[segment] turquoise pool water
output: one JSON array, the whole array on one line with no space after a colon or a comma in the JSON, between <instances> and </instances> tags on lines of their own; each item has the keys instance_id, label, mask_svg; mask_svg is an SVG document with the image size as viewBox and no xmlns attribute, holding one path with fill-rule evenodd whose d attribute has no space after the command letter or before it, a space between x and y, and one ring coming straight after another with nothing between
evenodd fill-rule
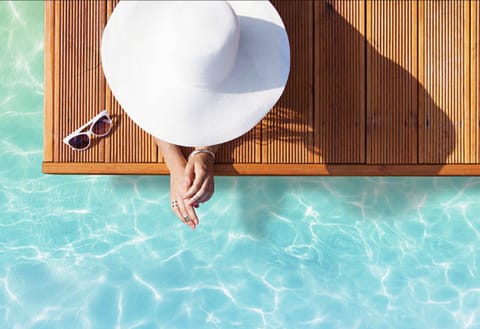
<instances>
[{"instance_id":1,"label":"turquoise pool water","mask_svg":"<svg viewBox=\"0 0 480 329\"><path fill-rule=\"evenodd\" d=\"M0 328L93 329L114 328L147 329L168 328L407 328L480 328L480 178L251 178L245 177L217 178L216 193L212 201L200 209L201 224L194 233L178 222L169 211L168 177L142 176L55 176L41 174L43 123L43 3L0 2Z\"/></svg>"}]
</instances>

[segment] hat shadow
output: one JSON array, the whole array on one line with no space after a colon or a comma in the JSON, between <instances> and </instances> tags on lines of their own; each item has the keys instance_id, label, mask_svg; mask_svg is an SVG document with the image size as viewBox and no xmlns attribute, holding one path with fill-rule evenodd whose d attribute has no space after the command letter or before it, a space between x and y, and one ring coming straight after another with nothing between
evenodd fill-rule
<instances>
[{"instance_id":1,"label":"hat shadow","mask_svg":"<svg viewBox=\"0 0 480 329\"><path fill-rule=\"evenodd\" d=\"M243 16L237 16L239 21L240 29L240 34L239 47L237 55L237 59L230 76L226 80L211 89L219 93L234 94L250 93L280 88L283 88L288 77L288 65L284 65L290 61L288 36L283 27L268 21L256 18Z\"/></svg>"},{"instance_id":2,"label":"hat shadow","mask_svg":"<svg viewBox=\"0 0 480 329\"><path fill-rule=\"evenodd\" d=\"M409 71L377 51L360 32L327 3L321 10L320 27L316 41L321 41L320 50L330 51L338 56L323 56L319 62L322 73L315 77L315 86L305 76L305 61L309 61L309 45L291 38L291 71L284 93L262 124L262 143L268 147L278 144L289 144L303 147L325 164L328 172L335 176L335 165L352 163L381 165L392 164L429 164L432 175L440 171L455 148L456 134L454 124L413 75ZM258 238L267 236L266 227L271 218L262 217L257 219L247 218L250 212L242 215L247 232ZM294 24L298 20L289 13L282 14L280 5L279 11L289 32L297 28ZM240 140L244 142L256 137L252 132L231 142L224 149L233 150ZM360 85L356 85L352 75L364 70L365 76ZM366 53L376 68L367 71L365 66L367 62ZM358 137L352 136L362 124L363 135ZM224 164L233 163L233 153L226 157ZM367 94L380 101L367 103ZM358 60L353 59L358 53L366 56ZM419 113L419 102L425 111ZM313 116L317 126L311 125ZM312 107L313 100L320 102ZM245 200L244 209L249 209ZM359 96L363 89L365 94ZM328 32L329 36L321 34Z\"/></svg>"}]
</instances>

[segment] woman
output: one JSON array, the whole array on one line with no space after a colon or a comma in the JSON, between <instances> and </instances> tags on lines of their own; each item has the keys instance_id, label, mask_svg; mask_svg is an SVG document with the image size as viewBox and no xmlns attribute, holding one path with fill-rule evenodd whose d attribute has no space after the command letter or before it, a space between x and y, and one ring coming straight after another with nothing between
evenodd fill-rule
<instances>
[{"instance_id":1,"label":"woman","mask_svg":"<svg viewBox=\"0 0 480 329\"><path fill-rule=\"evenodd\" d=\"M232 140L248 132L263 118L279 99L286 85L290 68L290 50L287 33L281 18L273 5L267 1L119 1L109 19L102 34L101 56L102 68L112 93L132 120L146 132L161 139L157 141L171 174L171 208L179 219L194 230L199 222L194 209L200 204L209 200L213 193L213 168L216 146L198 147L186 160L178 145L215 145Z\"/></svg>"},{"instance_id":2,"label":"woman","mask_svg":"<svg viewBox=\"0 0 480 329\"><path fill-rule=\"evenodd\" d=\"M196 147L186 160L179 146L157 139L156 140L170 173L170 193L172 210L180 220L194 230L198 226L199 220L195 210L200 204L209 200L213 194L214 190L214 175L213 170L215 159L215 153L218 147L216 146Z\"/></svg>"}]
</instances>

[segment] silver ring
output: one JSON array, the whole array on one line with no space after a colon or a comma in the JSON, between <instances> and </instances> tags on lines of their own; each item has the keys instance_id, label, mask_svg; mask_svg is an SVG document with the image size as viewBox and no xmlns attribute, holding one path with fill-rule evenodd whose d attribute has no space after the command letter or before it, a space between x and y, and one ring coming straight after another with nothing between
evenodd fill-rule
<instances>
[{"instance_id":1,"label":"silver ring","mask_svg":"<svg viewBox=\"0 0 480 329\"><path fill-rule=\"evenodd\" d=\"M185 223L186 221L188 223L190 220L189 216L184 216Z\"/></svg>"},{"instance_id":2,"label":"silver ring","mask_svg":"<svg viewBox=\"0 0 480 329\"><path fill-rule=\"evenodd\" d=\"M176 200L172 200L171 203L171 207L173 208L177 207L178 203L178 201Z\"/></svg>"}]
</instances>

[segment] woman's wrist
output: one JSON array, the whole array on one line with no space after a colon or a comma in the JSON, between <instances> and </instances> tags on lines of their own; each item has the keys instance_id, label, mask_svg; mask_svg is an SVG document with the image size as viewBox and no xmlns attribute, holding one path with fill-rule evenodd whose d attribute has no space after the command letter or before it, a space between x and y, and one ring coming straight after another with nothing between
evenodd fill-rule
<instances>
[{"instance_id":1,"label":"woman's wrist","mask_svg":"<svg viewBox=\"0 0 480 329\"><path fill-rule=\"evenodd\" d=\"M217 151L218 147L217 145L213 145L211 146L201 146L195 147L193 151L190 153L189 158L195 156L206 156L211 157L215 162L216 157L215 152Z\"/></svg>"},{"instance_id":2,"label":"woman's wrist","mask_svg":"<svg viewBox=\"0 0 480 329\"><path fill-rule=\"evenodd\" d=\"M214 153L217 151L218 147L218 145L213 145L209 146L200 146L194 147L194 150L206 150L210 151Z\"/></svg>"},{"instance_id":3,"label":"woman's wrist","mask_svg":"<svg viewBox=\"0 0 480 329\"><path fill-rule=\"evenodd\" d=\"M200 149L196 149L190 153L189 158L197 156L206 155L210 157L214 162L216 157L214 152L210 150L206 149L204 149L198 148Z\"/></svg>"}]
</instances>

